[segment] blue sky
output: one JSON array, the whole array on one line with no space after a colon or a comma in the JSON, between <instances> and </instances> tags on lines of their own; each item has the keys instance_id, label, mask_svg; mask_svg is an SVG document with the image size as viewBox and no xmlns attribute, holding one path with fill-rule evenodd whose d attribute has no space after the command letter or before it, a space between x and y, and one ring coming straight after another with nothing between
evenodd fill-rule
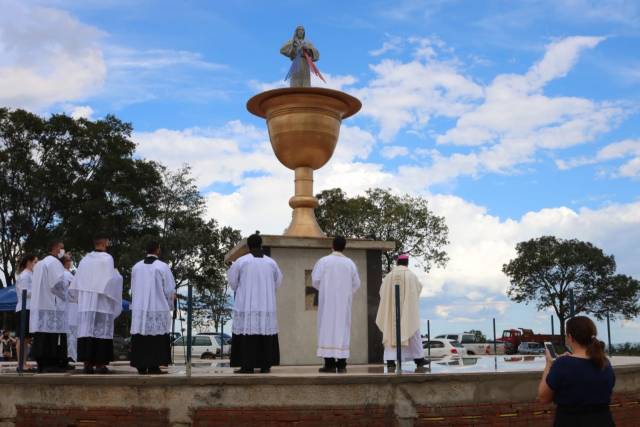
<instances>
[{"instance_id":1,"label":"blue sky","mask_svg":"<svg viewBox=\"0 0 640 427\"><path fill-rule=\"evenodd\" d=\"M374 185L426 196L435 212L445 216L451 230L450 264L424 276L423 317L431 319L436 333L478 327L488 333L495 315L499 329L517 325L549 330L549 313L510 303L505 299L506 280L499 268L514 255L515 242L546 234L589 240L616 256L620 271L640 278L640 190L640 55L640 3L625 1L395 1L327 2L294 1L255 2L245 1L31 1L0 0L0 104L47 114L63 111L78 116L98 118L110 113L134 124L138 154L176 167L189 162L208 201L210 216L248 232L280 233L288 222L291 175L272 156L263 122L245 111L246 100L261 90L281 85L290 63L277 51L300 23L320 52L319 67L331 86L351 93L363 100L363 111L344 123L338 148L331 162L316 174L316 191L341 185L352 196ZM639 340L640 321L616 322L613 341Z\"/></svg>"}]
</instances>

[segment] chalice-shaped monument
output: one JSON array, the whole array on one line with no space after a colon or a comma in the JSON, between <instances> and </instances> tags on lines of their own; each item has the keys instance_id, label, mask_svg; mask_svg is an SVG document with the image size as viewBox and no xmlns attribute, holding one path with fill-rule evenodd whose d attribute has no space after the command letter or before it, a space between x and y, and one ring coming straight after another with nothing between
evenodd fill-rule
<instances>
[{"instance_id":1,"label":"chalice-shaped monument","mask_svg":"<svg viewBox=\"0 0 640 427\"><path fill-rule=\"evenodd\" d=\"M323 88L310 88L310 76L312 72L324 80L313 62L319 60L319 53L312 43L305 40L305 29L300 26L295 29L294 37L282 47L281 52L292 60L291 68L287 76L291 87L267 91L255 96L248 101L247 108L251 113L266 119L272 148L279 161L285 166L295 171L295 195L290 199L289 204L293 210L292 220L284 235L289 236L312 237L323 237L324 235L315 218L314 209L319 205L313 193L313 172L326 164L332 156L338 140L341 122L359 111L361 107L360 101L352 96L340 91Z\"/></svg>"},{"instance_id":2,"label":"chalice-shaped monument","mask_svg":"<svg viewBox=\"0 0 640 427\"><path fill-rule=\"evenodd\" d=\"M267 91L255 96L249 100L247 107L250 112L266 119L272 148L279 161L285 166L295 171L295 195L288 201L293 211L292 220L284 235L288 236L311 237L321 237L325 235L317 223L314 210L319 204L313 193L313 172L326 164L332 156L338 140L342 120L355 114L361 107L360 101L344 92L323 88L301 87L292 87Z\"/></svg>"},{"instance_id":3,"label":"chalice-shaped monument","mask_svg":"<svg viewBox=\"0 0 640 427\"><path fill-rule=\"evenodd\" d=\"M319 52L305 37L304 27L297 27L292 38L283 45L280 52L291 60L291 67L287 76L291 87L265 91L251 98L247 104L247 110L266 120L271 145L276 156L283 165L294 171L294 194L288 202L293 211L291 222L283 235L263 235L263 245L266 253L278 263L284 275L284 281L277 294L277 308L281 361L283 365L316 364L319 360L316 356L316 339L317 295L311 285L311 272L316 261L331 250L332 239L326 236L317 223L314 210L319 205L313 190L313 173L329 161L337 145L342 121L360 111L361 101L346 93L326 88L310 87L311 72L324 80L314 62L319 59ZM375 325L375 319L382 276L381 251L394 249L395 243L364 240L348 240L346 253L356 263L363 286L354 295L352 307L351 350L351 363L362 363L382 361L381 335ZM247 252L246 242L242 241L225 258L230 262Z\"/></svg>"}]
</instances>

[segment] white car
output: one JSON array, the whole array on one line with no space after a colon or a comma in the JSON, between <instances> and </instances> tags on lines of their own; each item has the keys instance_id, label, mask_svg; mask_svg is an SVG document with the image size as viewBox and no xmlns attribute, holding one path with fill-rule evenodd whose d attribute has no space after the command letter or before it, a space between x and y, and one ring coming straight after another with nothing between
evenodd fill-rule
<instances>
[{"instance_id":1,"label":"white car","mask_svg":"<svg viewBox=\"0 0 640 427\"><path fill-rule=\"evenodd\" d=\"M456 341L462 344L467 351L467 355L491 355L497 352L497 354L505 354L505 344L502 342L496 342L495 344L491 341L485 341L481 342L477 341L475 335L470 333L464 333L460 334L451 334L439 335L434 338L439 339L446 339Z\"/></svg>"},{"instance_id":2,"label":"white car","mask_svg":"<svg viewBox=\"0 0 640 427\"><path fill-rule=\"evenodd\" d=\"M213 359L216 357L220 357L221 353L220 336L204 335L194 335L192 338L192 351L191 349L192 359ZM186 336L183 336L176 339L172 344L172 352L174 359L179 359L184 360L186 357L187 348L186 343ZM230 344L224 344L224 354L229 354L230 348Z\"/></svg>"},{"instance_id":3,"label":"white car","mask_svg":"<svg viewBox=\"0 0 640 427\"><path fill-rule=\"evenodd\" d=\"M457 341L436 338L429 341L427 339L423 339L422 341L425 357L429 357L429 352L431 358L441 358L447 356L467 356L467 350Z\"/></svg>"}]
</instances>

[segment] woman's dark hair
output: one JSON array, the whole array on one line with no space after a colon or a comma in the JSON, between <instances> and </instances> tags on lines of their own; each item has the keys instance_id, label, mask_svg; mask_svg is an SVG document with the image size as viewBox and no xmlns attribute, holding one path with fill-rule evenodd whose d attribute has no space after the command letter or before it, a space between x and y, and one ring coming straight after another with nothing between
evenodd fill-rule
<instances>
[{"instance_id":1,"label":"woman's dark hair","mask_svg":"<svg viewBox=\"0 0 640 427\"><path fill-rule=\"evenodd\" d=\"M589 318L585 316L576 316L567 321L566 326L566 333L570 335L576 342L585 347L588 356L598 368L603 369L607 365L608 361L604 351L604 343L597 339L597 329L595 323Z\"/></svg>"},{"instance_id":2,"label":"woman's dark hair","mask_svg":"<svg viewBox=\"0 0 640 427\"><path fill-rule=\"evenodd\" d=\"M28 253L23 256L20 261L18 267L18 273L20 273L25 269L26 269L28 263L36 259L38 257L34 254Z\"/></svg>"}]
</instances>

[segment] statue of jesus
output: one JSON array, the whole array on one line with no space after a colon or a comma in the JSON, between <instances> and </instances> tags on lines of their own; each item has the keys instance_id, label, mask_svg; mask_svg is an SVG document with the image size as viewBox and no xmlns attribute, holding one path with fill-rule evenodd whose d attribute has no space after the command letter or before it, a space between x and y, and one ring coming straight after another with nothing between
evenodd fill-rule
<instances>
[{"instance_id":1,"label":"statue of jesus","mask_svg":"<svg viewBox=\"0 0 640 427\"><path fill-rule=\"evenodd\" d=\"M319 51L315 48L311 42L305 40L305 28L299 25L295 30L293 38L285 43L280 50L280 53L288 57L292 60L292 65L285 79L290 79L290 87L311 87L310 76L311 70L324 81L319 71L313 62L319 61Z\"/></svg>"}]
</instances>

